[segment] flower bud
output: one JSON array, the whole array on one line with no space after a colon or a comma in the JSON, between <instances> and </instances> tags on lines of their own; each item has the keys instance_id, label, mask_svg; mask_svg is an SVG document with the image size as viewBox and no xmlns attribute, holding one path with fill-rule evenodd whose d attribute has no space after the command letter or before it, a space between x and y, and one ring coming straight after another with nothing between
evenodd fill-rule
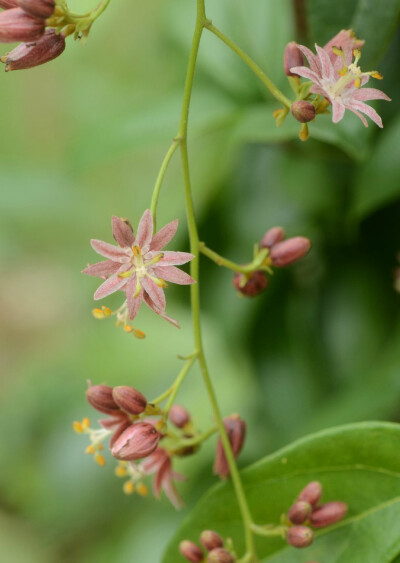
<instances>
[{"instance_id":1,"label":"flower bud","mask_svg":"<svg viewBox=\"0 0 400 563\"><path fill-rule=\"evenodd\" d=\"M203 553L201 549L195 543L185 540L180 543L179 548L181 554L189 561L193 563L198 563L203 561Z\"/></svg>"},{"instance_id":2,"label":"flower bud","mask_svg":"<svg viewBox=\"0 0 400 563\"><path fill-rule=\"evenodd\" d=\"M29 14L36 17L46 19L53 15L55 8L55 4L54 0L16 0L19 7Z\"/></svg>"},{"instance_id":3,"label":"flower bud","mask_svg":"<svg viewBox=\"0 0 400 563\"><path fill-rule=\"evenodd\" d=\"M11 43L19 41L26 42L33 42L38 40L44 34L45 24L43 19L36 18L28 14L20 8L13 8L0 12L0 42L5 43Z\"/></svg>"},{"instance_id":4,"label":"flower bud","mask_svg":"<svg viewBox=\"0 0 400 563\"><path fill-rule=\"evenodd\" d=\"M315 509L310 517L310 522L312 526L316 528L320 528L328 526L337 522L346 516L348 507L346 503L338 501L327 503L320 506Z\"/></svg>"},{"instance_id":5,"label":"flower bud","mask_svg":"<svg viewBox=\"0 0 400 563\"><path fill-rule=\"evenodd\" d=\"M114 432L110 439L109 445L110 449L112 449L114 445L123 432L129 428L132 424L131 420L127 418L121 420L119 424L114 427Z\"/></svg>"},{"instance_id":6,"label":"flower bud","mask_svg":"<svg viewBox=\"0 0 400 563\"><path fill-rule=\"evenodd\" d=\"M148 456L155 450L161 437L152 424L146 423L131 424L126 430L125 429L115 442L111 450L111 454L118 459L128 461L140 459Z\"/></svg>"},{"instance_id":7,"label":"flower bud","mask_svg":"<svg viewBox=\"0 0 400 563\"><path fill-rule=\"evenodd\" d=\"M263 271L258 270L251 273L247 275L237 272L234 277L233 282L233 286L243 295L247 297L254 297L265 291L268 285L268 279L266 275Z\"/></svg>"},{"instance_id":8,"label":"flower bud","mask_svg":"<svg viewBox=\"0 0 400 563\"><path fill-rule=\"evenodd\" d=\"M172 423L178 428L183 428L186 424L190 422L190 415L188 411L182 406L177 404L172 406L169 412L169 418Z\"/></svg>"},{"instance_id":9,"label":"flower bud","mask_svg":"<svg viewBox=\"0 0 400 563\"><path fill-rule=\"evenodd\" d=\"M244 443L246 431L246 423L236 413L224 419L224 424L232 450L234 457L237 458L240 453ZM220 475L221 478L227 478L229 475L229 468L221 440L220 437L217 443L216 455L213 469L214 473Z\"/></svg>"},{"instance_id":10,"label":"flower bud","mask_svg":"<svg viewBox=\"0 0 400 563\"><path fill-rule=\"evenodd\" d=\"M112 392L113 398L116 404L123 410L129 414L138 415L144 412L147 405L147 401L143 394L137 390L131 387L127 386L116 386Z\"/></svg>"},{"instance_id":11,"label":"flower bud","mask_svg":"<svg viewBox=\"0 0 400 563\"><path fill-rule=\"evenodd\" d=\"M65 50L65 37L61 34L56 34L53 29L47 29L44 34L37 42L31 43L22 43L6 55L0 58L1 62L6 64L5 71L21 70L35 67L48 62L58 57ZM102 310L102 317L106 316Z\"/></svg>"},{"instance_id":12,"label":"flower bud","mask_svg":"<svg viewBox=\"0 0 400 563\"><path fill-rule=\"evenodd\" d=\"M293 237L276 244L271 250L270 258L274 266L283 267L291 264L305 257L309 251L311 246L309 239L302 237Z\"/></svg>"},{"instance_id":13,"label":"flower bud","mask_svg":"<svg viewBox=\"0 0 400 563\"><path fill-rule=\"evenodd\" d=\"M297 66L304 66L304 59L302 54L300 50L297 45L294 41L287 44L284 51L284 71L287 76L298 76L290 71L291 68Z\"/></svg>"},{"instance_id":14,"label":"flower bud","mask_svg":"<svg viewBox=\"0 0 400 563\"><path fill-rule=\"evenodd\" d=\"M235 560L232 554L228 551L222 548L216 548L211 551L208 555L207 562L210 563L234 563Z\"/></svg>"},{"instance_id":15,"label":"flower bud","mask_svg":"<svg viewBox=\"0 0 400 563\"><path fill-rule=\"evenodd\" d=\"M97 410L103 413L108 414L116 414L120 410L118 406L115 402L112 394L113 388L109 386L105 385L95 385L88 388L86 392L86 398L90 405Z\"/></svg>"},{"instance_id":16,"label":"flower bud","mask_svg":"<svg viewBox=\"0 0 400 563\"><path fill-rule=\"evenodd\" d=\"M314 508L320 499L323 491L322 486L318 481L314 481L307 484L305 488L303 488L298 497L298 501L304 501L311 504Z\"/></svg>"},{"instance_id":17,"label":"flower bud","mask_svg":"<svg viewBox=\"0 0 400 563\"><path fill-rule=\"evenodd\" d=\"M222 538L219 534L214 531L210 530L204 530L200 536L200 541L207 551L211 551L217 548L223 548L224 542Z\"/></svg>"},{"instance_id":18,"label":"flower bud","mask_svg":"<svg viewBox=\"0 0 400 563\"><path fill-rule=\"evenodd\" d=\"M9 9L17 7L17 0L0 0L0 8L5 9Z\"/></svg>"},{"instance_id":19,"label":"flower bud","mask_svg":"<svg viewBox=\"0 0 400 563\"><path fill-rule=\"evenodd\" d=\"M314 539L314 535L313 531L309 528L305 526L294 526L288 529L286 538L289 545L299 548L307 547L312 544Z\"/></svg>"},{"instance_id":20,"label":"flower bud","mask_svg":"<svg viewBox=\"0 0 400 563\"><path fill-rule=\"evenodd\" d=\"M294 524L303 524L309 517L312 511L312 507L310 503L305 501L297 501L289 510L288 515L288 519Z\"/></svg>"},{"instance_id":21,"label":"flower bud","mask_svg":"<svg viewBox=\"0 0 400 563\"><path fill-rule=\"evenodd\" d=\"M315 106L310 102L303 100L298 100L293 103L291 107L291 112L295 119L301 123L306 123L312 121L315 117L316 113Z\"/></svg>"},{"instance_id":22,"label":"flower bud","mask_svg":"<svg viewBox=\"0 0 400 563\"><path fill-rule=\"evenodd\" d=\"M261 240L260 244L260 248L271 248L277 243L281 241L285 238L285 233L282 227L277 226L273 227L266 232Z\"/></svg>"}]
</instances>

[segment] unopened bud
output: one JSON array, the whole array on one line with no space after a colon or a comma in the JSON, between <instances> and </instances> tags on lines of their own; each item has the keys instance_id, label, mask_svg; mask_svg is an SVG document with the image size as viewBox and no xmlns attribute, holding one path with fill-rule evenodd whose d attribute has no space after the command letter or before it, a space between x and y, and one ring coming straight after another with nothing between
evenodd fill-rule
<instances>
[{"instance_id":1,"label":"unopened bud","mask_svg":"<svg viewBox=\"0 0 400 563\"><path fill-rule=\"evenodd\" d=\"M240 418L239 415L235 414L224 419L224 424L232 450L234 457L237 458L240 453L244 443L246 432L246 422ZM222 442L220 437L217 443L216 455L213 469L214 473L220 475L221 478L227 478L230 472Z\"/></svg>"},{"instance_id":2,"label":"unopened bud","mask_svg":"<svg viewBox=\"0 0 400 563\"><path fill-rule=\"evenodd\" d=\"M37 42L31 43L23 43L19 45L5 56L0 59L6 65L5 70L10 71L26 69L38 66L48 62L58 57L65 50L65 39L63 34L56 34L53 29L47 29L44 34ZM110 310L103 306L102 310L96 308L93 313L95 317L99 310L101 314L95 318L103 318L110 315L105 312Z\"/></svg>"},{"instance_id":3,"label":"unopened bud","mask_svg":"<svg viewBox=\"0 0 400 563\"><path fill-rule=\"evenodd\" d=\"M299 548L303 548L307 547L312 544L314 539L314 535L313 531L309 528L305 526L294 526L288 529L286 538L289 545Z\"/></svg>"},{"instance_id":4,"label":"unopened bud","mask_svg":"<svg viewBox=\"0 0 400 563\"><path fill-rule=\"evenodd\" d=\"M315 117L316 113L315 106L310 102L303 100L298 100L293 103L291 107L291 112L295 119L301 123L306 123L312 121Z\"/></svg>"},{"instance_id":5,"label":"unopened bud","mask_svg":"<svg viewBox=\"0 0 400 563\"><path fill-rule=\"evenodd\" d=\"M36 17L46 19L53 15L55 8L55 4L54 0L17 0L18 5L26 12Z\"/></svg>"},{"instance_id":6,"label":"unopened bud","mask_svg":"<svg viewBox=\"0 0 400 563\"><path fill-rule=\"evenodd\" d=\"M288 519L294 524L303 524L309 517L312 511L312 507L311 504L305 501L298 501L291 507L288 513Z\"/></svg>"},{"instance_id":7,"label":"unopened bud","mask_svg":"<svg viewBox=\"0 0 400 563\"><path fill-rule=\"evenodd\" d=\"M337 522L346 516L348 507L346 503L338 501L328 503L324 504L314 510L310 518L311 525L316 528L320 528L328 526Z\"/></svg>"},{"instance_id":8,"label":"unopened bud","mask_svg":"<svg viewBox=\"0 0 400 563\"><path fill-rule=\"evenodd\" d=\"M277 243L282 241L285 237L285 232L283 228L277 226L273 227L266 232L261 240L260 244L260 248L271 248Z\"/></svg>"},{"instance_id":9,"label":"unopened bud","mask_svg":"<svg viewBox=\"0 0 400 563\"><path fill-rule=\"evenodd\" d=\"M314 481L307 484L305 488L303 488L298 497L298 501L304 501L312 505L312 508L316 506L320 499L323 491L321 483L317 481Z\"/></svg>"},{"instance_id":10,"label":"unopened bud","mask_svg":"<svg viewBox=\"0 0 400 563\"><path fill-rule=\"evenodd\" d=\"M0 8L5 9L9 9L17 7L17 0L0 0Z\"/></svg>"},{"instance_id":11,"label":"unopened bud","mask_svg":"<svg viewBox=\"0 0 400 563\"><path fill-rule=\"evenodd\" d=\"M204 530L200 536L200 541L207 551L211 551L217 548L223 548L224 542L222 538L219 534L214 531L210 530Z\"/></svg>"},{"instance_id":12,"label":"unopened bud","mask_svg":"<svg viewBox=\"0 0 400 563\"><path fill-rule=\"evenodd\" d=\"M113 398L116 404L123 410L129 414L138 415L144 412L146 408L147 404L147 400L142 393L135 389L131 387L127 386L119 386L114 388L112 392Z\"/></svg>"},{"instance_id":13,"label":"unopened bud","mask_svg":"<svg viewBox=\"0 0 400 563\"><path fill-rule=\"evenodd\" d=\"M109 386L103 385L95 385L88 388L86 392L86 398L90 405L100 412L107 414L116 414L120 410L118 406L115 402L112 394L113 388Z\"/></svg>"},{"instance_id":14,"label":"unopened bud","mask_svg":"<svg viewBox=\"0 0 400 563\"><path fill-rule=\"evenodd\" d=\"M45 24L43 19L36 18L28 14L20 8L13 8L0 12L0 42L4 43L23 42L33 42L39 40L44 32Z\"/></svg>"},{"instance_id":15,"label":"unopened bud","mask_svg":"<svg viewBox=\"0 0 400 563\"><path fill-rule=\"evenodd\" d=\"M291 68L297 66L304 66L304 59L302 54L296 42L294 41L287 44L284 51L284 71L287 76L298 76L290 71Z\"/></svg>"},{"instance_id":16,"label":"unopened bud","mask_svg":"<svg viewBox=\"0 0 400 563\"><path fill-rule=\"evenodd\" d=\"M186 424L190 422L190 415L188 411L182 406L177 404L172 406L169 412L169 418L172 423L178 428L183 428Z\"/></svg>"},{"instance_id":17,"label":"unopened bud","mask_svg":"<svg viewBox=\"0 0 400 563\"><path fill-rule=\"evenodd\" d=\"M181 554L189 561L193 563L198 563L203 561L203 553L200 547L193 542L185 540L180 543L179 548Z\"/></svg>"},{"instance_id":18,"label":"unopened bud","mask_svg":"<svg viewBox=\"0 0 400 563\"><path fill-rule=\"evenodd\" d=\"M311 246L310 240L304 237L292 237L275 245L271 250L270 258L274 266L283 267L291 264L305 257L309 251Z\"/></svg>"},{"instance_id":19,"label":"unopened bud","mask_svg":"<svg viewBox=\"0 0 400 563\"><path fill-rule=\"evenodd\" d=\"M243 295L247 297L254 297L262 293L267 288L268 284L268 279L265 273L260 270L258 270L246 275L238 272L235 275L233 281L233 286Z\"/></svg>"},{"instance_id":20,"label":"unopened bud","mask_svg":"<svg viewBox=\"0 0 400 563\"><path fill-rule=\"evenodd\" d=\"M208 555L207 562L210 563L234 563L235 560L232 554L228 551L222 548L216 548L211 551Z\"/></svg>"},{"instance_id":21,"label":"unopened bud","mask_svg":"<svg viewBox=\"0 0 400 563\"><path fill-rule=\"evenodd\" d=\"M128 461L144 458L151 454L156 448L161 437L152 424L146 423L137 423L132 425L131 425L124 431L122 433L115 442L111 450L111 454L118 459Z\"/></svg>"},{"instance_id":22,"label":"unopened bud","mask_svg":"<svg viewBox=\"0 0 400 563\"><path fill-rule=\"evenodd\" d=\"M110 439L109 445L110 449L112 449L114 445L123 432L129 428L132 424L132 422L127 418L126 418L121 420L121 421L118 425L114 427L114 432Z\"/></svg>"}]
</instances>

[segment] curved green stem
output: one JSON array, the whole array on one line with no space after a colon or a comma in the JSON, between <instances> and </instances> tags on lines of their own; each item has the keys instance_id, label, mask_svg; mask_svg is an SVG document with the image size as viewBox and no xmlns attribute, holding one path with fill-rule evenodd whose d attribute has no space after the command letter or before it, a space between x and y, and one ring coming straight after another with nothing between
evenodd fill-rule
<instances>
[{"instance_id":1,"label":"curved green stem","mask_svg":"<svg viewBox=\"0 0 400 563\"><path fill-rule=\"evenodd\" d=\"M159 196L162 185L167 168L171 160L174 153L179 145L179 139L175 138L172 143L165 156L161 166L154 186L150 209L153 217L154 227L154 231L156 228L156 213Z\"/></svg>"},{"instance_id":2,"label":"curved green stem","mask_svg":"<svg viewBox=\"0 0 400 563\"><path fill-rule=\"evenodd\" d=\"M200 242L199 247L200 252L209 258L218 265L225 267L235 272L239 272L245 274L251 273L260 268L267 257L269 253L268 249L262 249L255 258L252 262L245 265L241 265L227 259L221 256L214 251L207 247L204 243Z\"/></svg>"},{"instance_id":3,"label":"curved green stem","mask_svg":"<svg viewBox=\"0 0 400 563\"><path fill-rule=\"evenodd\" d=\"M181 447L186 447L195 446L205 441L214 434L218 431L217 427L213 427L211 428L205 432L195 437L191 438L187 438L180 440L179 445Z\"/></svg>"},{"instance_id":4,"label":"curved green stem","mask_svg":"<svg viewBox=\"0 0 400 563\"><path fill-rule=\"evenodd\" d=\"M208 20L205 23L205 27L222 41L233 51L239 56L242 60L264 84L273 96L290 110L292 103L275 85L258 64L253 61L250 56L245 53L237 44L225 35Z\"/></svg>"}]
</instances>

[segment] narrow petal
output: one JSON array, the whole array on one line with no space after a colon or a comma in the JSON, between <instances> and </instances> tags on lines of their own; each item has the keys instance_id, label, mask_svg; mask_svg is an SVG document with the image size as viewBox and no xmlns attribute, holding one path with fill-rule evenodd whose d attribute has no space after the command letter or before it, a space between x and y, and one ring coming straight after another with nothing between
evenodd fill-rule
<instances>
[{"instance_id":1,"label":"narrow petal","mask_svg":"<svg viewBox=\"0 0 400 563\"><path fill-rule=\"evenodd\" d=\"M152 279L148 277L144 277L141 282L145 291L146 291L157 308L164 311L166 306L166 302L165 295L163 289L156 284Z\"/></svg>"},{"instance_id":2,"label":"narrow petal","mask_svg":"<svg viewBox=\"0 0 400 563\"><path fill-rule=\"evenodd\" d=\"M114 238L118 244L122 247L131 247L133 244L135 239L133 230L127 223L120 218L116 216L112 216L112 230Z\"/></svg>"},{"instance_id":3,"label":"narrow petal","mask_svg":"<svg viewBox=\"0 0 400 563\"><path fill-rule=\"evenodd\" d=\"M392 100L383 92L378 89L372 88L360 88L355 90L357 91L352 94L352 98L359 101L365 101L377 99L382 99L388 101Z\"/></svg>"},{"instance_id":4,"label":"narrow petal","mask_svg":"<svg viewBox=\"0 0 400 563\"><path fill-rule=\"evenodd\" d=\"M125 250L116 246L97 239L92 239L91 244L92 248L99 254L114 261L122 263L129 261L129 258L126 253Z\"/></svg>"},{"instance_id":5,"label":"narrow petal","mask_svg":"<svg viewBox=\"0 0 400 563\"><path fill-rule=\"evenodd\" d=\"M299 66L295 67L291 67L289 71L293 73L308 79L318 84L320 83L320 78L317 73L310 69L310 68L303 66Z\"/></svg>"},{"instance_id":6,"label":"narrow petal","mask_svg":"<svg viewBox=\"0 0 400 563\"><path fill-rule=\"evenodd\" d=\"M311 50L306 47L302 45L297 45L300 50L307 59L308 62L311 70L318 74L322 73L321 72L321 66L318 58Z\"/></svg>"},{"instance_id":7,"label":"narrow petal","mask_svg":"<svg viewBox=\"0 0 400 563\"><path fill-rule=\"evenodd\" d=\"M157 263L157 267L169 266L174 265L181 265L186 263L193 259L194 255L190 253L183 252L165 251L163 254L163 258Z\"/></svg>"},{"instance_id":8,"label":"narrow petal","mask_svg":"<svg viewBox=\"0 0 400 563\"><path fill-rule=\"evenodd\" d=\"M82 273L92 276L103 277L109 276L117 272L121 265L119 262L115 262L110 260L106 260L94 264L88 265L88 267L83 270Z\"/></svg>"},{"instance_id":9,"label":"narrow petal","mask_svg":"<svg viewBox=\"0 0 400 563\"><path fill-rule=\"evenodd\" d=\"M370 106L364 103L359 101L353 100L346 107L352 110L356 110L365 114L381 128L383 128L382 120L377 112Z\"/></svg>"},{"instance_id":10,"label":"narrow petal","mask_svg":"<svg viewBox=\"0 0 400 563\"><path fill-rule=\"evenodd\" d=\"M97 290L94 295L94 299L97 300L101 299L117 291L123 287L126 283L126 279L121 279L116 276L112 276L99 286Z\"/></svg>"},{"instance_id":11,"label":"narrow petal","mask_svg":"<svg viewBox=\"0 0 400 563\"><path fill-rule=\"evenodd\" d=\"M345 111L345 106L333 100L332 104L332 108L333 110L332 115L332 119L333 123L337 123L338 122L343 118Z\"/></svg>"},{"instance_id":12,"label":"narrow petal","mask_svg":"<svg viewBox=\"0 0 400 563\"><path fill-rule=\"evenodd\" d=\"M154 494L156 498L160 498L161 490L164 478L170 472L171 468L171 463L168 457L161 465L157 471L154 478L153 483L153 488Z\"/></svg>"},{"instance_id":13,"label":"narrow petal","mask_svg":"<svg viewBox=\"0 0 400 563\"><path fill-rule=\"evenodd\" d=\"M150 244L152 238L153 232L153 223L152 214L148 208L143 214L140 220L136 237L135 244L142 248Z\"/></svg>"},{"instance_id":14,"label":"narrow petal","mask_svg":"<svg viewBox=\"0 0 400 563\"><path fill-rule=\"evenodd\" d=\"M160 268L154 267L153 270L156 276L168 282L174 283L182 285L188 285L196 282L190 275L185 272L174 266L167 266Z\"/></svg>"},{"instance_id":15,"label":"narrow petal","mask_svg":"<svg viewBox=\"0 0 400 563\"><path fill-rule=\"evenodd\" d=\"M184 505L184 503L176 488L174 482L173 484L172 476L167 474L164 477L162 485L165 492L170 501L176 509L181 509Z\"/></svg>"},{"instance_id":16,"label":"narrow petal","mask_svg":"<svg viewBox=\"0 0 400 563\"><path fill-rule=\"evenodd\" d=\"M368 127L368 123L365 117L358 111L351 107L347 105L346 108L347 109L348 109L351 111L360 118L365 127Z\"/></svg>"},{"instance_id":17,"label":"narrow petal","mask_svg":"<svg viewBox=\"0 0 400 563\"><path fill-rule=\"evenodd\" d=\"M125 290L129 315L129 317L132 321L135 318L140 308L143 298L143 289L136 298L134 296L136 289L136 275L132 275L132 277L128 279Z\"/></svg>"},{"instance_id":18,"label":"narrow petal","mask_svg":"<svg viewBox=\"0 0 400 563\"><path fill-rule=\"evenodd\" d=\"M178 220L174 220L166 225L157 232L152 239L150 246L150 250L160 250L166 246L172 239L174 237L178 227Z\"/></svg>"},{"instance_id":19,"label":"narrow petal","mask_svg":"<svg viewBox=\"0 0 400 563\"><path fill-rule=\"evenodd\" d=\"M146 292L144 292L143 297L144 301L148 307L152 309L155 313L159 315L166 320L171 324L177 328L181 328L178 322L174 319L165 314L162 310L158 309L150 297Z\"/></svg>"},{"instance_id":20,"label":"narrow petal","mask_svg":"<svg viewBox=\"0 0 400 563\"><path fill-rule=\"evenodd\" d=\"M315 46L318 54L321 65L322 76L327 79L330 80L334 80L334 72L332 64L327 52L316 44Z\"/></svg>"}]
</instances>

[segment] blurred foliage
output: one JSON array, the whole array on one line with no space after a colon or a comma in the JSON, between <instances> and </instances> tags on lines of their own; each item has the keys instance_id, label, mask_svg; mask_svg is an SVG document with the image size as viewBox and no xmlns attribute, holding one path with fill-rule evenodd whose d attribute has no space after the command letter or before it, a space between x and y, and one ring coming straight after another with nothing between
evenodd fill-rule
<instances>
[{"instance_id":1,"label":"blurred foliage","mask_svg":"<svg viewBox=\"0 0 400 563\"><path fill-rule=\"evenodd\" d=\"M155 563L187 510L176 514L166 501L123 496L110 459L103 470L84 454L85 440L71 432L71 422L88 414L95 419L84 399L85 379L112 384L134 384L151 399L170 384L180 365L175 355L192 351L187 287L168 289L168 311L182 323L179 332L149 312L141 311L138 324L149 336L141 342L90 316L92 294L98 281L80 276L80 270L95 257L87 242L93 237L111 241L110 214L128 216L135 224L147 206L160 163L176 130L194 14L194 3L186 0L113 2L94 27L87 45L69 42L65 54L53 63L30 71L3 74L0 137L2 198L0 229L2 280L0 299L2 349L0 473L0 551L4 560L18 563L135 561ZM249 437L241 463L253 461L300 436L333 425L375 418L399 420L399 295L393 291L393 275L399 249L400 179L399 159L398 74L400 33L394 35L399 3L391 0L378 15L369 1L371 16L382 19L372 26L363 2L309 0L307 42L325 41L342 28L359 23L355 31L367 41L369 59L386 76L381 88L395 101L377 104L386 124L383 132L372 124L366 129L350 114L335 128L327 115L310 127L312 139L303 145L297 139L298 126L289 118L283 129L275 129L270 114L277 106L243 64L210 34L203 35L190 122L190 154L200 234L210 247L240 262L250 259L253 245L271 225L281 224L289 235L310 236L314 249L305 261L275 275L266 294L253 301L238 298L231 287L231 274L202 259L202 289L206 348L224 413L239 411L249 424ZM290 0L220 0L208 3L208 16L264 66L288 95L289 89L281 68L283 47L297 35ZM181 249L187 249L179 158L175 158L168 172L160 201L159 225L179 216ZM214 444L208 444L195 459L184 460L179 468L191 478L181 488L189 508L214 481L210 470ZM179 398L205 427L212 419L199 375L194 369ZM71 8L83 10L92 6L92 0L73 0Z\"/></svg>"}]
</instances>

